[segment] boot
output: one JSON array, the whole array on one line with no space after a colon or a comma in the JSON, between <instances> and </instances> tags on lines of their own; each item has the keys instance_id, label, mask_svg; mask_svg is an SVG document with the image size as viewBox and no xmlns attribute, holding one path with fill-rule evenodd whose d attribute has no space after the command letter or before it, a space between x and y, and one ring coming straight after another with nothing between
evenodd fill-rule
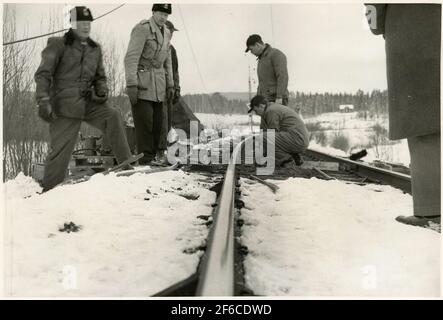
<instances>
[{"instance_id":1,"label":"boot","mask_svg":"<svg viewBox=\"0 0 443 320\"><path fill-rule=\"evenodd\" d=\"M397 218L396 216L396 221L409 225L427 228L440 232L441 230L441 216L430 216L426 217L414 216L398 216Z\"/></svg>"},{"instance_id":2,"label":"boot","mask_svg":"<svg viewBox=\"0 0 443 320\"><path fill-rule=\"evenodd\" d=\"M300 153L293 153L292 155L291 153L292 158L293 158L295 163L297 166L301 166L303 163L303 161L299 154Z\"/></svg>"},{"instance_id":3,"label":"boot","mask_svg":"<svg viewBox=\"0 0 443 320\"><path fill-rule=\"evenodd\" d=\"M156 155L155 160L152 161L151 164L156 165L163 166L167 166L170 164L165 154L164 150L160 150L162 151L157 151Z\"/></svg>"}]
</instances>

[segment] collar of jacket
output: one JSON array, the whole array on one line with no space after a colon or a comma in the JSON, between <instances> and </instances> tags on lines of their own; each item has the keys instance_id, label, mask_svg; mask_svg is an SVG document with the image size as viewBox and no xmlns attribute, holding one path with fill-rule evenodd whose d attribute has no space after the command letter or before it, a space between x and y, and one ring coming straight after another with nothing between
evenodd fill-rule
<instances>
[{"instance_id":1,"label":"collar of jacket","mask_svg":"<svg viewBox=\"0 0 443 320\"><path fill-rule=\"evenodd\" d=\"M66 32L64 36L65 40L65 44L68 45L72 46L75 43L80 43L80 41L73 31L71 27L68 32ZM94 48L98 46L98 44L94 41L88 37L86 40L87 44Z\"/></svg>"},{"instance_id":2,"label":"collar of jacket","mask_svg":"<svg viewBox=\"0 0 443 320\"><path fill-rule=\"evenodd\" d=\"M267 55L272 47L268 44L265 44L265 47L261 54L257 57L257 61L258 60Z\"/></svg>"},{"instance_id":3,"label":"collar of jacket","mask_svg":"<svg viewBox=\"0 0 443 320\"><path fill-rule=\"evenodd\" d=\"M267 113L269 105L272 103L268 102L267 103L264 110L263 115L264 117L266 113Z\"/></svg>"},{"instance_id":4,"label":"collar of jacket","mask_svg":"<svg viewBox=\"0 0 443 320\"><path fill-rule=\"evenodd\" d=\"M164 38L159 26L156 24L153 18L151 18L148 20L151 30L151 32L155 34L157 42L162 46L163 46L164 40ZM163 31L166 32L166 30ZM164 26L163 28L165 28Z\"/></svg>"}]
</instances>

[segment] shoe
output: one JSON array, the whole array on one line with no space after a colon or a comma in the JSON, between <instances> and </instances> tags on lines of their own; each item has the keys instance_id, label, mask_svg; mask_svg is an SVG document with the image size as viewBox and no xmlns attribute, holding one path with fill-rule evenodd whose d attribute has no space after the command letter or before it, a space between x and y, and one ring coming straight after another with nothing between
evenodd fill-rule
<instances>
[{"instance_id":1,"label":"shoe","mask_svg":"<svg viewBox=\"0 0 443 320\"><path fill-rule=\"evenodd\" d=\"M128 164L121 168L121 172L122 171L134 170L135 169L134 166L133 166L130 164Z\"/></svg>"},{"instance_id":2,"label":"shoe","mask_svg":"<svg viewBox=\"0 0 443 320\"><path fill-rule=\"evenodd\" d=\"M441 216L431 216L427 217L413 216L399 216L397 217L396 218L396 222L397 221L404 224L426 228L427 228L440 232L441 228Z\"/></svg>"},{"instance_id":3,"label":"shoe","mask_svg":"<svg viewBox=\"0 0 443 320\"><path fill-rule=\"evenodd\" d=\"M293 158L296 165L297 166L301 166L303 163L303 161L299 154L300 153L294 153L290 155L293 157L291 158Z\"/></svg>"},{"instance_id":4,"label":"shoe","mask_svg":"<svg viewBox=\"0 0 443 320\"><path fill-rule=\"evenodd\" d=\"M139 165L149 165L153 159L152 157L146 158L148 157L144 157L138 160Z\"/></svg>"},{"instance_id":5,"label":"shoe","mask_svg":"<svg viewBox=\"0 0 443 320\"><path fill-rule=\"evenodd\" d=\"M290 169L288 168L293 168L297 165L296 164L292 159L289 161L287 161L281 164L281 167L283 168Z\"/></svg>"},{"instance_id":6,"label":"shoe","mask_svg":"<svg viewBox=\"0 0 443 320\"><path fill-rule=\"evenodd\" d=\"M159 166L166 166L170 165L170 164L165 154L163 153L158 153L155 159L149 163L152 165Z\"/></svg>"}]
</instances>

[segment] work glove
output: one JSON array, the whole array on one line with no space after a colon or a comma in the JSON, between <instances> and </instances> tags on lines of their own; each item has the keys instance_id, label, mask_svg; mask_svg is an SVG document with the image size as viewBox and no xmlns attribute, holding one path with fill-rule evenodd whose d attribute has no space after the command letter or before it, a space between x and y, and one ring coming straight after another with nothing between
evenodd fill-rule
<instances>
[{"instance_id":1,"label":"work glove","mask_svg":"<svg viewBox=\"0 0 443 320\"><path fill-rule=\"evenodd\" d=\"M167 101L169 102L173 102L174 97L175 95L175 91L174 87L170 87L168 88L167 89Z\"/></svg>"},{"instance_id":2,"label":"work glove","mask_svg":"<svg viewBox=\"0 0 443 320\"><path fill-rule=\"evenodd\" d=\"M126 92L129 98L131 105L135 105L137 103L138 99L138 90L137 86L129 86L126 88Z\"/></svg>"},{"instance_id":3,"label":"work glove","mask_svg":"<svg viewBox=\"0 0 443 320\"><path fill-rule=\"evenodd\" d=\"M174 96L172 101L174 105L175 104L179 101L180 97L180 87L178 87L174 89Z\"/></svg>"},{"instance_id":4,"label":"work glove","mask_svg":"<svg viewBox=\"0 0 443 320\"><path fill-rule=\"evenodd\" d=\"M38 113L39 117L46 122L50 122L55 119L57 118L55 114L52 110L52 107L49 101L49 99L41 99L38 104L39 108Z\"/></svg>"},{"instance_id":5,"label":"work glove","mask_svg":"<svg viewBox=\"0 0 443 320\"><path fill-rule=\"evenodd\" d=\"M97 90L93 90L92 93L92 101L97 102L95 103L101 104L105 103L107 101L108 97L107 91L103 89L99 89Z\"/></svg>"}]
</instances>

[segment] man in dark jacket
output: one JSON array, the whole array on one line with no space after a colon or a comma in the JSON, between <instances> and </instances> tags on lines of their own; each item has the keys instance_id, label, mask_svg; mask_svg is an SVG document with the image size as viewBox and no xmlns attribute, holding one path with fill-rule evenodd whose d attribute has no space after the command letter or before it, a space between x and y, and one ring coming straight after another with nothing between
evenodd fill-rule
<instances>
[{"instance_id":1,"label":"man in dark jacket","mask_svg":"<svg viewBox=\"0 0 443 320\"><path fill-rule=\"evenodd\" d=\"M414 211L414 216L400 216L396 219L403 223L422 226L428 226L430 222L439 223L441 218L440 204L440 65L441 31L441 4L375 4L367 6L367 17L372 33L383 35L385 40L386 52L389 107L389 134L391 139L400 139L407 138L411 159L412 190Z\"/></svg>"},{"instance_id":2,"label":"man in dark jacket","mask_svg":"<svg viewBox=\"0 0 443 320\"><path fill-rule=\"evenodd\" d=\"M257 95L251 99L249 113L253 111L261 117L260 129L267 135L266 131L272 129L275 133L274 149L276 153L274 157L276 166L286 166L295 164L300 165L301 159L299 154L304 152L307 148L309 144L309 134L305 125L302 119L295 111L288 107L274 102L268 102L265 96Z\"/></svg>"},{"instance_id":3,"label":"man in dark jacket","mask_svg":"<svg viewBox=\"0 0 443 320\"><path fill-rule=\"evenodd\" d=\"M100 46L89 37L91 27L92 15L89 9L85 7L76 7L70 11L72 27L63 37L49 38L47 46L42 52L42 61L35 74L37 103L39 107L39 116L45 121L49 122L50 144L50 151L47 158L42 186L44 191L51 189L64 180L80 127L82 120L103 131L107 136L119 164L131 157L131 153L126 138L122 119L119 111L106 103L108 91Z\"/></svg>"},{"instance_id":4,"label":"man in dark jacket","mask_svg":"<svg viewBox=\"0 0 443 320\"><path fill-rule=\"evenodd\" d=\"M257 91L257 95L262 95L270 102L274 102L285 105L288 105L288 79L287 60L285 54L276 48L272 48L269 44L265 44L259 35L255 34L248 37L246 44L246 52L251 51L251 53L257 56L258 62L257 71L259 83Z\"/></svg>"},{"instance_id":5,"label":"man in dark jacket","mask_svg":"<svg viewBox=\"0 0 443 320\"><path fill-rule=\"evenodd\" d=\"M180 78L179 76L177 52L174 46L171 43L170 47L171 51L171 58L173 75L174 85L174 97L171 105L168 106L168 133L171 127L184 130L189 138L190 132L190 125L191 121L197 122L198 128L198 132L204 129L198 118L194 115L192 111L189 107L181 97ZM171 32L171 40L174 32L179 30L174 27L174 25L169 19L165 24Z\"/></svg>"}]
</instances>

